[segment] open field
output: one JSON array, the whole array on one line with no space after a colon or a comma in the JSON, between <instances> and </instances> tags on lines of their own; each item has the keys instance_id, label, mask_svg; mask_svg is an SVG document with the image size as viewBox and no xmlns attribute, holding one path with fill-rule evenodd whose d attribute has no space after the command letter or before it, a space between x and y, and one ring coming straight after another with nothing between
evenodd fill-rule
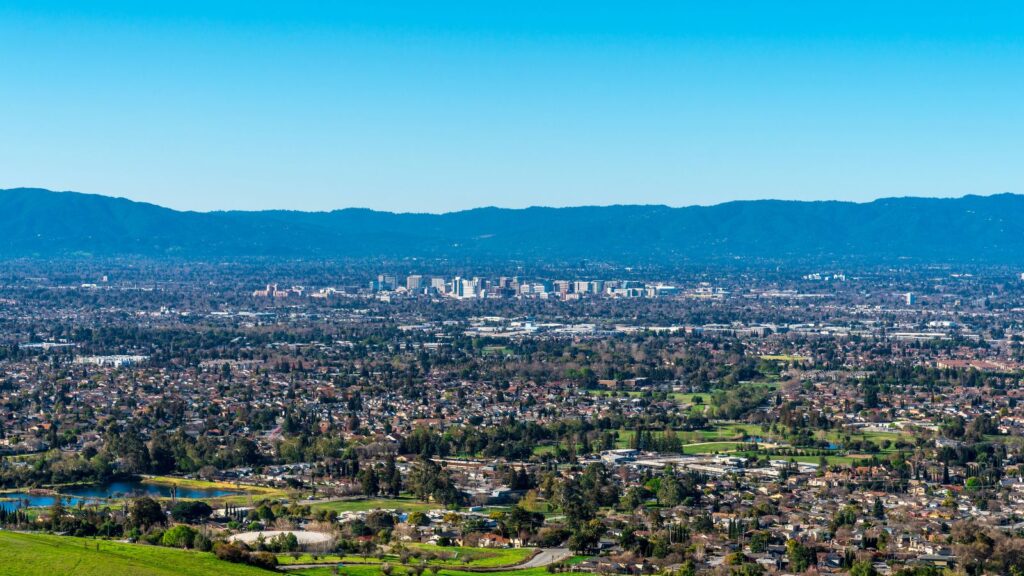
<instances>
[{"instance_id":1,"label":"open field","mask_svg":"<svg viewBox=\"0 0 1024 576\"><path fill-rule=\"evenodd\" d=\"M483 354L488 355L508 355L511 351L508 347L504 346L494 345L487 345L482 350Z\"/></svg>"},{"instance_id":2,"label":"open field","mask_svg":"<svg viewBox=\"0 0 1024 576\"><path fill-rule=\"evenodd\" d=\"M847 432L843 430L838 430L822 431L820 430L816 432L816 437L825 439L829 441L839 443L847 436L854 440L867 440L878 443L883 440L887 440L894 442L901 439L906 440L912 439L913 435L907 432L885 432L881 431L863 432Z\"/></svg>"},{"instance_id":3,"label":"open field","mask_svg":"<svg viewBox=\"0 0 1024 576\"><path fill-rule=\"evenodd\" d=\"M704 393L698 392L696 393L672 393L671 397L678 402L686 404L691 404L706 405L711 403L711 393ZM701 399L699 403L695 402L696 399Z\"/></svg>"},{"instance_id":4,"label":"open field","mask_svg":"<svg viewBox=\"0 0 1024 576\"><path fill-rule=\"evenodd\" d=\"M684 445L683 450L684 454L706 454L718 452L730 452L735 450L743 443L735 442L706 442L702 443Z\"/></svg>"},{"instance_id":5,"label":"open field","mask_svg":"<svg viewBox=\"0 0 1024 576\"><path fill-rule=\"evenodd\" d=\"M772 460L781 460L817 464L821 463L821 456L791 456L775 455L770 453L766 456ZM846 455L844 456L838 455L827 455L825 458L828 465L849 465L867 456ZM740 451L734 455L745 457L762 457L767 454L749 451Z\"/></svg>"},{"instance_id":6,"label":"open field","mask_svg":"<svg viewBox=\"0 0 1024 576\"><path fill-rule=\"evenodd\" d=\"M810 358L804 356L794 355L779 354L777 355L761 355L760 359L768 361L791 362L805 362L810 360Z\"/></svg>"},{"instance_id":7,"label":"open field","mask_svg":"<svg viewBox=\"0 0 1024 576\"><path fill-rule=\"evenodd\" d=\"M423 512L442 508L439 504L423 502L412 498L401 497L397 498L379 498L352 500L344 500L315 503L311 505L313 510L325 510L337 512L348 512L367 511L375 509L391 509L408 513L419 511Z\"/></svg>"},{"instance_id":8,"label":"open field","mask_svg":"<svg viewBox=\"0 0 1024 576\"><path fill-rule=\"evenodd\" d=\"M643 392L635 390L621 391L602 389L590 389L585 392L592 396L610 397L641 397Z\"/></svg>"},{"instance_id":9,"label":"open field","mask_svg":"<svg viewBox=\"0 0 1024 576\"><path fill-rule=\"evenodd\" d=\"M629 448L631 445L636 435L636 430L619 429L617 435L615 448Z\"/></svg>"},{"instance_id":10,"label":"open field","mask_svg":"<svg viewBox=\"0 0 1024 576\"><path fill-rule=\"evenodd\" d=\"M340 574L348 576L383 576L379 566L366 566L346 565L340 569ZM492 571L485 572L491 576L548 576L547 568L527 568L529 569ZM300 576L334 576L334 567L322 567L292 571L288 573ZM479 576L479 572L471 572L453 569L442 569L437 573L441 576ZM412 572L407 568L399 565L392 565L392 576L403 576Z\"/></svg>"},{"instance_id":11,"label":"open field","mask_svg":"<svg viewBox=\"0 0 1024 576\"><path fill-rule=\"evenodd\" d=\"M424 555L441 554L451 557L443 558L434 558L426 560L427 565L456 567L491 568L495 567L512 566L523 563L531 557L535 551L531 548L490 549L466 547L446 547L415 543L406 545L407 550L412 554L425 553ZM309 554L303 554L296 557L286 554L278 555L279 561L282 565L293 564L312 564L319 563L330 564L345 563L376 564L387 562L393 565L401 565L400 556L396 554L389 554L380 559L372 556L364 557L356 555L341 556L333 555L321 555L316 558ZM420 562L414 555L409 562Z\"/></svg>"},{"instance_id":12,"label":"open field","mask_svg":"<svg viewBox=\"0 0 1024 576\"><path fill-rule=\"evenodd\" d=\"M727 422L721 422L712 425L711 429L705 430L676 430L676 434L684 444L689 444L713 442L742 443L746 438L767 438L771 435L765 433L759 425L745 423ZM631 429L618 429L615 448L630 448L636 431ZM533 452L536 455L553 454L557 449L554 445L547 444L534 447Z\"/></svg>"},{"instance_id":13,"label":"open field","mask_svg":"<svg viewBox=\"0 0 1024 576\"><path fill-rule=\"evenodd\" d=\"M0 575L25 576L267 576L267 571L243 565L220 561L213 554L109 541L36 534L0 532Z\"/></svg>"},{"instance_id":14,"label":"open field","mask_svg":"<svg viewBox=\"0 0 1024 576\"><path fill-rule=\"evenodd\" d=\"M158 485L176 486L184 488L205 489L217 489L239 491L243 491L255 494L275 494L286 495L285 491L271 487L257 486L249 484L225 482L198 480L167 476L147 476L142 479L142 483Z\"/></svg>"},{"instance_id":15,"label":"open field","mask_svg":"<svg viewBox=\"0 0 1024 576\"><path fill-rule=\"evenodd\" d=\"M288 491L275 488L238 483L209 481L167 476L147 476L142 479L142 483L147 484L173 486L196 489L217 489L235 491L245 493L235 495L205 498L204 500L216 503L229 503L235 505L246 505L250 500L289 498Z\"/></svg>"},{"instance_id":16,"label":"open field","mask_svg":"<svg viewBox=\"0 0 1024 576\"><path fill-rule=\"evenodd\" d=\"M549 445L539 445L534 447L532 451L534 455L542 456L546 454L554 454L556 451L556 446L548 444Z\"/></svg>"}]
</instances>

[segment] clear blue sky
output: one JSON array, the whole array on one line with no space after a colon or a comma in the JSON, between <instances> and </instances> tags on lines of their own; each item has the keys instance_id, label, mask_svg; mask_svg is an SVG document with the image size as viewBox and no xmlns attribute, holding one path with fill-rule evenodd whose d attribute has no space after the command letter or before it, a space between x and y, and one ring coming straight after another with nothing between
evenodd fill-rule
<instances>
[{"instance_id":1,"label":"clear blue sky","mask_svg":"<svg viewBox=\"0 0 1024 576\"><path fill-rule=\"evenodd\" d=\"M0 1L0 187L35 186L116 195L184 209L329 209L353 206L402 211L445 211L487 205L503 206L660 203L677 206L754 198L867 200L885 196L953 196L1024 190L1024 2L779 1L765 2L414 2L18 1Z\"/></svg>"}]
</instances>

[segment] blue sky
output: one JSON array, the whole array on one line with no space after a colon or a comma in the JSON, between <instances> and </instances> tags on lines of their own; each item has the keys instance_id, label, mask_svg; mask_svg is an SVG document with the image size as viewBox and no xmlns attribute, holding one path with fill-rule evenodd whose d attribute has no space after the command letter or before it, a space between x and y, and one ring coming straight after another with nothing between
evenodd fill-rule
<instances>
[{"instance_id":1,"label":"blue sky","mask_svg":"<svg viewBox=\"0 0 1024 576\"><path fill-rule=\"evenodd\" d=\"M115 195L193 210L280 208L318 210L357 206L399 211L447 211L487 205L507 206L654 203L678 206L757 198L868 200L888 196L939 196L1024 191L1024 13L1022 3L882 2L570 2L350 2L0 1L0 187L33 186Z\"/></svg>"}]
</instances>

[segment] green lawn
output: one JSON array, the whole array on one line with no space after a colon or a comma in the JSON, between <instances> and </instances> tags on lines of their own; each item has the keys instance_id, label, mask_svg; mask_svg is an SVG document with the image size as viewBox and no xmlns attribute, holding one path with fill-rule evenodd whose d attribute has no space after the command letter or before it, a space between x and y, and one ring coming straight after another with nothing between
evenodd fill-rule
<instances>
[{"instance_id":1,"label":"green lawn","mask_svg":"<svg viewBox=\"0 0 1024 576\"><path fill-rule=\"evenodd\" d=\"M913 434L906 432L876 432L848 433L842 430L835 430L825 431L819 430L815 432L816 438L823 439L838 445L842 445L846 436L849 436L853 440L868 441L872 442L881 449L882 441L887 440L891 443L890 448L881 452L885 453L893 451L895 443L900 440L909 442L913 440Z\"/></svg>"},{"instance_id":2,"label":"green lawn","mask_svg":"<svg viewBox=\"0 0 1024 576\"><path fill-rule=\"evenodd\" d=\"M706 454L716 452L727 452L732 451L742 444L738 442L707 442L709 443L693 444L683 446L683 450L684 454Z\"/></svg>"},{"instance_id":3,"label":"green lawn","mask_svg":"<svg viewBox=\"0 0 1024 576\"><path fill-rule=\"evenodd\" d=\"M621 391L601 389L590 389L585 392L590 395L608 397L612 396L619 397L640 397L643 392L634 390L625 391Z\"/></svg>"},{"instance_id":4,"label":"green lawn","mask_svg":"<svg viewBox=\"0 0 1024 576\"><path fill-rule=\"evenodd\" d=\"M708 442L721 443L729 446L713 447L702 449L696 446L694 451L687 450L687 453L702 453L734 449L734 445L742 442L747 437L758 437L765 438L769 436L762 430L760 425L737 422L723 422L714 425L711 429L690 431L676 430L676 435L685 444L704 443ZM627 448L631 447L636 431L632 429L618 429L615 448ZM533 453L538 456L555 452L556 446L548 444L537 446L533 449ZM656 435L663 431L655 430Z\"/></svg>"},{"instance_id":5,"label":"green lawn","mask_svg":"<svg viewBox=\"0 0 1024 576\"><path fill-rule=\"evenodd\" d=\"M446 547L427 544L409 544L408 548L435 554L452 554L455 558L441 561L456 564L463 564L464 558L469 560L468 565L476 567L485 567L508 566L522 563L531 557L535 551L531 548L491 549L467 547Z\"/></svg>"},{"instance_id":6,"label":"green lawn","mask_svg":"<svg viewBox=\"0 0 1024 576\"><path fill-rule=\"evenodd\" d=\"M378 566L366 566L346 565L341 568L339 573L346 576L383 576ZM550 576L545 568L529 568L531 569L492 571L486 573L491 576ZM310 569L292 571L288 573L300 576L334 576L334 567L323 567ZM441 576L479 576L480 573L451 569L442 569L437 573ZM403 576L409 573L408 569L400 565L393 565L392 576ZM424 574L431 574L429 571Z\"/></svg>"},{"instance_id":7,"label":"green lawn","mask_svg":"<svg viewBox=\"0 0 1024 576\"><path fill-rule=\"evenodd\" d=\"M446 547L414 543L405 545L410 553L420 552L420 558L411 557L409 563L416 563L425 560L427 565L458 567L464 566L477 568L511 566L524 562L532 556L534 550L529 548L511 549L492 549L465 547ZM304 554L297 557L290 555L278 555L280 564L311 564L315 563L334 564L340 563L376 564L387 562L393 565L401 565L400 556L396 554L385 555L381 560L375 557L323 555L314 559L312 555ZM426 558L431 555L444 557Z\"/></svg>"},{"instance_id":8,"label":"green lawn","mask_svg":"<svg viewBox=\"0 0 1024 576\"><path fill-rule=\"evenodd\" d=\"M636 434L636 430L619 429L615 447L621 449L630 448Z\"/></svg>"},{"instance_id":9,"label":"green lawn","mask_svg":"<svg viewBox=\"0 0 1024 576\"><path fill-rule=\"evenodd\" d=\"M761 355L760 359L768 361L791 362L805 362L810 360L810 358L797 355L779 354L777 355Z\"/></svg>"},{"instance_id":10,"label":"green lawn","mask_svg":"<svg viewBox=\"0 0 1024 576\"><path fill-rule=\"evenodd\" d=\"M554 454L558 448L554 445L539 445L534 447L532 451L534 455L542 456L546 454Z\"/></svg>"},{"instance_id":11,"label":"green lawn","mask_svg":"<svg viewBox=\"0 0 1024 576\"><path fill-rule=\"evenodd\" d=\"M820 464L821 456L787 456L746 451L736 453L737 456L750 457L763 457L767 455L770 460L781 460L788 461L792 460L798 462L816 464ZM846 466L855 462L860 458L853 456L827 455L825 460L829 466L836 465L842 465Z\"/></svg>"},{"instance_id":12,"label":"green lawn","mask_svg":"<svg viewBox=\"0 0 1024 576\"><path fill-rule=\"evenodd\" d=\"M217 489L240 492L241 494L227 496L204 498L204 500L217 504L228 503L235 505L245 505L251 500L269 499L274 500L287 498L289 493L284 490L268 487L240 484L199 480L167 476L152 476L143 478L142 483L158 485L177 486L183 488L206 489Z\"/></svg>"},{"instance_id":13,"label":"green lawn","mask_svg":"<svg viewBox=\"0 0 1024 576\"><path fill-rule=\"evenodd\" d=\"M711 405L712 395L711 393L672 393L671 397L678 402L686 404L695 404L694 400L699 397L702 401L698 406Z\"/></svg>"},{"instance_id":14,"label":"green lawn","mask_svg":"<svg viewBox=\"0 0 1024 576\"><path fill-rule=\"evenodd\" d=\"M36 534L0 532L0 575L21 576L266 576L268 571L218 560L213 554L179 550L152 546L127 544L109 541Z\"/></svg>"},{"instance_id":15,"label":"green lawn","mask_svg":"<svg viewBox=\"0 0 1024 576\"><path fill-rule=\"evenodd\" d=\"M435 503L427 503L411 498L399 497L401 498L379 498L315 503L310 507L314 510L326 510L338 512L365 511L377 509L392 509L409 513L419 511L423 512L443 507Z\"/></svg>"}]
</instances>

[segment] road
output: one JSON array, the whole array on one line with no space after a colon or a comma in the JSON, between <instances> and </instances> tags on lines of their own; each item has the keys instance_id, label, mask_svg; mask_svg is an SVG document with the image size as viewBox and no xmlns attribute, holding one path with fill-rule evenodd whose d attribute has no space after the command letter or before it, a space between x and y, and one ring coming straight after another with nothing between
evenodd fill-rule
<instances>
[{"instance_id":1,"label":"road","mask_svg":"<svg viewBox=\"0 0 1024 576\"><path fill-rule=\"evenodd\" d=\"M527 561L521 564L514 566L515 569L535 568L544 567L551 564L568 559L573 555L569 549L563 548L542 548L539 553L535 555Z\"/></svg>"},{"instance_id":2,"label":"road","mask_svg":"<svg viewBox=\"0 0 1024 576\"><path fill-rule=\"evenodd\" d=\"M525 562L513 566L478 568L458 566L451 567L460 571L485 573L490 572L502 572L514 570L533 568L540 568L569 558L574 554L567 548L541 548L538 553ZM315 568L335 565L331 563L320 563L318 564L311 564L279 565L277 569L287 571L300 569Z\"/></svg>"}]
</instances>

